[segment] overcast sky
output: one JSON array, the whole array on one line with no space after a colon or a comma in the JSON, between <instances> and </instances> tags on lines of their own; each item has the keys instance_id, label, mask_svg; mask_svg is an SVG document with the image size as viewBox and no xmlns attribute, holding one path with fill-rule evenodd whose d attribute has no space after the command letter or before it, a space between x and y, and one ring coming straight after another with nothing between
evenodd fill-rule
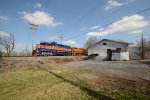
<instances>
[{"instance_id":1,"label":"overcast sky","mask_svg":"<svg viewBox=\"0 0 150 100\"><path fill-rule=\"evenodd\" d=\"M0 0L0 36L7 35L8 32L14 33L16 38L16 47L23 49L28 45L28 48L31 48L32 38L32 32L29 23L34 23L39 25L35 34L35 39L34 43L37 44L42 40L47 41L55 41L60 43L60 39L58 38L62 33L64 36L63 43L66 44L79 47L83 47L84 43L89 36L97 36L100 38L105 38L117 40L123 40L129 42L133 42L137 41L140 37L140 36L143 31L145 38L150 38L150 10L139 14L137 14L131 17L126 17L136 12L141 11L150 7L150 0ZM106 27L100 27L112 22L121 19L123 20L114 23ZM87 34L73 38L74 36L85 33Z\"/></svg>"}]
</instances>

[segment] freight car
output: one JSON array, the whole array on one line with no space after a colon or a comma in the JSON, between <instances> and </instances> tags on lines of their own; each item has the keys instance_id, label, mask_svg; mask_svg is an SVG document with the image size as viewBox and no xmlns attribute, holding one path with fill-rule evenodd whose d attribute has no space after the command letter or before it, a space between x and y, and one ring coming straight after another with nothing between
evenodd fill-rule
<instances>
[{"instance_id":1,"label":"freight car","mask_svg":"<svg viewBox=\"0 0 150 100\"><path fill-rule=\"evenodd\" d=\"M62 56L67 55L71 55L71 47L66 45L58 44L55 42L49 42L41 41L41 43L36 45L36 49L34 51L33 49L32 55L37 56L47 56L60 55L64 55Z\"/></svg>"}]
</instances>

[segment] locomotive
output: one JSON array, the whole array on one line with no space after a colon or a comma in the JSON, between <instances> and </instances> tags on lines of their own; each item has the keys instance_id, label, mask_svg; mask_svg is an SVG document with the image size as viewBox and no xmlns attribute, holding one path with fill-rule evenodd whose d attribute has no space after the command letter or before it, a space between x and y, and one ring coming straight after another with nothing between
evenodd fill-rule
<instances>
[{"instance_id":1,"label":"locomotive","mask_svg":"<svg viewBox=\"0 0 150 100\"><path fill-rule=\"evenodd\" d=\"M67 45L59 44L56 42L49 42L41 41L41 42L40 44L36 44L35 50L33 50L32 55L35 56L59 56L57 55L61 56L65 56L78 55L87 55L87 51L86 49L73 47Z\"/></svg>"},{"instance_id":2,"label":"locomotive","mask_svg":"<svg viewBox=\"0 0 150 100\"><path fill-rule=\"evenodd\" d=\"M86 49L83 48L71 47L72 55L87 55L87 53L88 53Z\"/></svg>"}]
</instances>

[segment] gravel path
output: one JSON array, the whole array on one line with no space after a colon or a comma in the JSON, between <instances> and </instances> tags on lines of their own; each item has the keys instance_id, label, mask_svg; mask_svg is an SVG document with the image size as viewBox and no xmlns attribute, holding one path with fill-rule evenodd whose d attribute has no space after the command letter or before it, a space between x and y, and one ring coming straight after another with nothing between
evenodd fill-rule
<instances>
[{"instance_id":1,"label":"gravel path","mask_svg":"<svg viewBox=\"0 0 150 100\"><path fill-rule=\"evenodd\" d=\"M68 67L88 69L100 72L103 72L108 74L120 76L125 77L129 77L134 78L134 77L143 79L150 80L150 60L144 61L104 61L100 62L92 61L87 60L89 61L79 61L67 63L66 66Z\"/></svg>"}]
</instances>

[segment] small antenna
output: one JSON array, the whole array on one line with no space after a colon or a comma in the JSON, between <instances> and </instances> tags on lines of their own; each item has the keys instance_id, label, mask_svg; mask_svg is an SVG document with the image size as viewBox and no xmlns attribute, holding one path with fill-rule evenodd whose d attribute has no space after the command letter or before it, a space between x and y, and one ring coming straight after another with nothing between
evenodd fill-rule
<instances>
[{"instance_id":1,"label":"small antenna","mask_svg":"<svg viewBox=\"0 0 150 100\"><path fill-rule=\"evenodd\" d=\"M63 44L63 39L64 37L62 33L61 34L60 36L59 36L61 44Z\"/></svg>"}]
</instances>

